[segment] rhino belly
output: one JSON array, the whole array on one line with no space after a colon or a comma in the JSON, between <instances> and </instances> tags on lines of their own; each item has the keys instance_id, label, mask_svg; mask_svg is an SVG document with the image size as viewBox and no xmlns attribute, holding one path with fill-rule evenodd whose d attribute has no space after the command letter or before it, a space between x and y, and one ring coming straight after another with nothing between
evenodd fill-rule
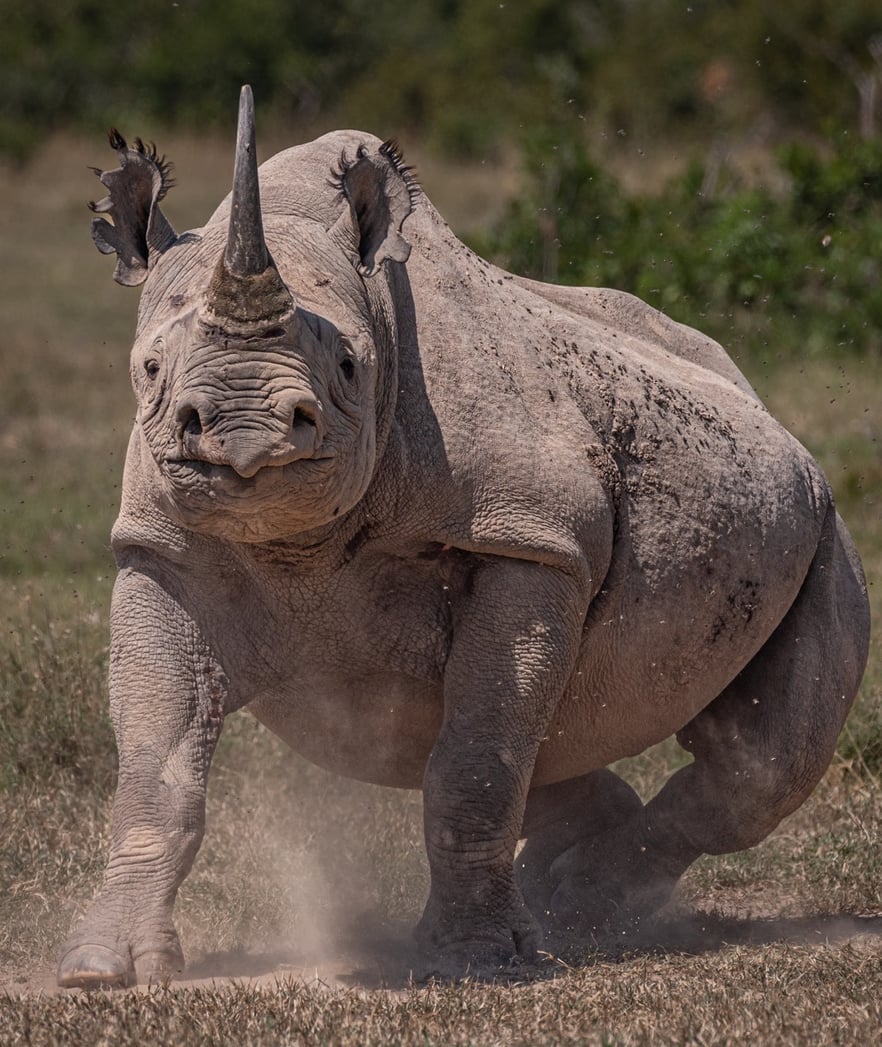
<instances>
[{"instance_id":1,"label":"rhino belly","mask_svg":"<svg viewBox=\"0 0 882 1047\"><path fill-rule=\"evenodd\" d=\"M315 764L340 775L378 785L402 788L421 788L425 768L443 717L443 690L439 683L421 681L395 673L352 676L342 675L312 680L298 680L290 690L260 697L248 705L249 711L300 755Z\"/></svg>"}]
</instances>

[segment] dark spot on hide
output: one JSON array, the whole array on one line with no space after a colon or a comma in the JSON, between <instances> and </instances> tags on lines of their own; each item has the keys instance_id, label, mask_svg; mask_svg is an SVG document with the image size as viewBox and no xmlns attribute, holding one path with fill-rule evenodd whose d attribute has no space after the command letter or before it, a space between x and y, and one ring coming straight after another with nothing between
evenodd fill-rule
<instances>
[{"instance_id":1,"label":"dark spot on hide","mask_svg":"<svg viewBox=\"0 0 882 1047\"><path fill-rule=\"evenodd\" d=\"M367 527L361 527L353 536L345 546L345 558L347 561L351 560L365 543L369 537L369 533ZM335 508L334 515L339 511Z\"/></svg>"}]
</instances>

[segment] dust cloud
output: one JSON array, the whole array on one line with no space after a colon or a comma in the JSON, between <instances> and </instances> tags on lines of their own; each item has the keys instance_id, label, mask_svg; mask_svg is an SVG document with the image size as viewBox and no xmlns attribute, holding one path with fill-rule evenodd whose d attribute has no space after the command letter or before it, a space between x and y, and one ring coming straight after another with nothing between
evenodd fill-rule
<instances>
[{"instance_id":1,"label":"dust cloud","mask_svg":"<svg viewBox=\"0 0 882 1047\"><path fill-rule=\"evenodd\" d=\"M416 960L412 931L428 895L428 873L423 844L420 793L374 787L335 776L302 760L260 726L245 718L224 750L220 750L210 777L205 840L192 872L181 888L175 919L188 962L182 977L184 981L281 978L376 987L407 984Z\"/></svg>"}]
</instances>

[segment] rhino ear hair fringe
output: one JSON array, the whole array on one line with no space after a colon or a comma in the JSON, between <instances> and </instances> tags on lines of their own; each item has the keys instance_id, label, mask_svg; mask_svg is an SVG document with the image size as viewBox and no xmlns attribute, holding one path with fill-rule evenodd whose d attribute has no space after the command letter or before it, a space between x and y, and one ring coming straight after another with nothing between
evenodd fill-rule
<instances>
[{"instance_id":1,"label":"rhino ear hair fringe","mask_svg":"<svg viewBox=\"0 0 882 1047\"><path fill-rule=\"evenodd\" d=\"M380 147L380 154L387 158L394 168L404 181L410 197L411 204L415 203L420 191L420 187L416 177L414 167L405 163L403 154L398 143L395 139L387 139Z\"/></svg>"},{"instance_id":2,"label":"rhino ear hair fringe","mask_svg":"<svg viewBox=\"0 0 882 1047\"><path fill-rule=\"evenodd\" d=\"M172 173L174 168L173 164L164 154L160 155L154 142L146 143L138 136L134 141L132 150L154 166L160 177L160 186L156 198L156 202L163 200L170 189L174 187L176 183ZM108 140L111 147L116 151L124 154L130 151L126 140L116 128L111 128L108 134Z\"/></svg>"},{"instance_id":3,"label":"rhino ear hair fringe","mask_svg":"<svg viewBox=\"0 0 882 1047\"><path fill-rule=\"evenodd\" d=\"M421 190L412 166L405 163L402 151L395 139L388 139L382 143L378 150L380 155L387 160L405 184L412 204L416 202ZM346 173L360 160L367 158L368 154L366 147L362 144L357 149L355 159L350 159L344 150L340 155L337 162L331 170L328 184L345 196L344 182Z\"/></svg>"},{"instance_id":4,"label":"rhino ear hair fringe","mask_svg":"<svg viewBox=\"0 0 882 1047\"><path fill-rule=\"evenodd\" d=\"M336 163L331 168L327 184L338 192L341 196L345 195L343 179L346 172L353 164L348 159L344 150L340 155Z\"/></svg>"},{"instance_id":5,"label":"rhino ear hair fringe","mask_svg":"<svg viewBox=\"0 0 882 1047\"><path fill-rule=\"evenodd\" d=\"M161 186L156 198L157 202L162 200L170 189L177 184L172 174L174 167L173 163L163 154L159 154L154 142L144 144L140 138L135 138L135 146L137 151L156 167L160 176Z\"/></svg>"}]
</instances>

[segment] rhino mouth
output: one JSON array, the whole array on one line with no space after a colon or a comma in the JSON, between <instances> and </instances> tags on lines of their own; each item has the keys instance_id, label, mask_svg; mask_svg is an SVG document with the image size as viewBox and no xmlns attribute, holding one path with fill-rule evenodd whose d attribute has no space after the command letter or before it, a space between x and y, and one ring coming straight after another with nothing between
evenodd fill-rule
<instances>
[{"instance_id":1,"label":"rhino mouth","mask_svg":"<svg viewBox=\"0 0 882 1047\"><path fill-rule=\"evenodd\" d=\"M163 464L166 473L175 485L183 485L192 480L210 481L212 485L216 483L226 487L247 488L266 483L270 479L286 479L296 468L302 471L314 463L328 461L336 457L333 451L327 450L312 456L281 464L271 463L264 465L249 476L242 476L232 465L185 457L167 458Z\"/></svg>"},{"instance_id":2,"label":"rhino mouth","mask_svg":"<svg viewBox=\"0 0 882 1047\"><path fill-rule=\"evenodd\" d=\"M308 530L337 516L349 490L335 474L334 462L340 462L339 456L328 453L282 465L265 466L249 477L244 477L229 465L176 457L163 461L160 473L160 498L166 514L179 525L194 531L236 541L259 542L287 537Z\"/></svg>"}]
</instances>

